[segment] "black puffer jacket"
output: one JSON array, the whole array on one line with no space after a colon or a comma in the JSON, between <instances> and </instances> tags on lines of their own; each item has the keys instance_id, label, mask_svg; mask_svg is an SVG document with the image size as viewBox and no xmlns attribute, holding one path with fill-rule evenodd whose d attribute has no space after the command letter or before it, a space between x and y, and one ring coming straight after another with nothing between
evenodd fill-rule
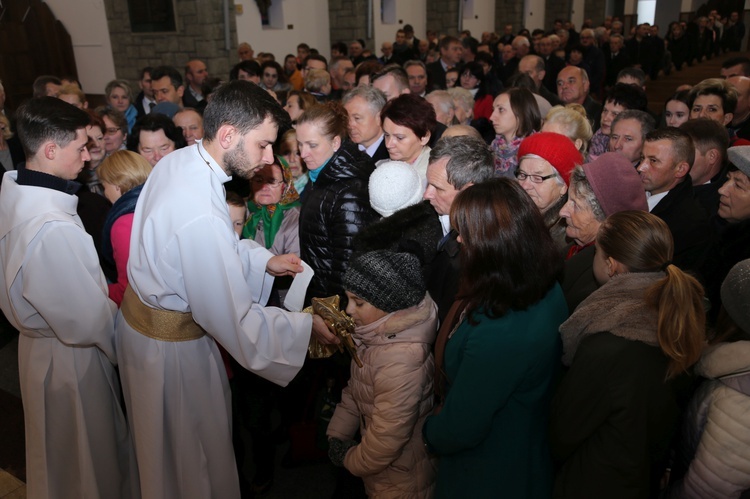
<instances>
[{"instance_id":1,"label":"black puffer jacket","mask_svg":"<svg viewBox=\"0 0 750 499\"><path fill-rule=\"evenodd\" d=\"M301 258L311 266L315 272L307 292L306 303L313 297L327 297L335 294L344 295L342 280L353 250L353 238L363 228L380 217L370 206L368 188L369 177L374 170L374 165L370 157L358 150L356 145L345 140L314 182L308 183L303 196L299 225Z\"/></svg>"}]
</instances>

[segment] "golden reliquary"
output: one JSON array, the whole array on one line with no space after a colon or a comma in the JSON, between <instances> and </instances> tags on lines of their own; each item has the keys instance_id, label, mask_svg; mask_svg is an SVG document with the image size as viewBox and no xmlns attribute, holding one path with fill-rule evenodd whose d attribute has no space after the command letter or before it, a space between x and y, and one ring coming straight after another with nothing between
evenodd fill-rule
<instances>
[{"instance_id":1,"label":"golden reliquary","mask_svg":"<svg viewBox=\"0 0 750 499\"><path fill-rule=\"evenodd\" d=\"M356 345L352 337L355 325L352 319L344 312L339 309L340 301L340 297L336 295L325 298L312 298L310 307L305 308L302 312L318 314L335 333L342 342L338 345L329 345L321 344L316 338L311 338L308 348L309 356L314 359L330 357L336 350L343 352L344 346L360 369L363 365L356 352Z\"/></svg>"}]
</instances>

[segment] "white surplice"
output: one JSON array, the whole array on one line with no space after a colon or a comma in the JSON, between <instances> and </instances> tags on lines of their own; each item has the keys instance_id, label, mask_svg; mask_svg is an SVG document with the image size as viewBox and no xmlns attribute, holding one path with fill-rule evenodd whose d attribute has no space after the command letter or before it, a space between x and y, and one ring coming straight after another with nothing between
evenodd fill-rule
<instances>
[{"instance_id":1,"label":"white surplice","mask_svg":"<svg viewBox=\"0 0 750 499\"><path fill-rule=\"evenodd\" d=\"M54 189L16 184L17 171L4 173L0 195L0 281L4 285L0 294L0 306L8 319L19 331L19 369L26 437L27 498L114 498L137 497L135 465L126 422L119 404L120 391L115 371L114 330L116 306L108 297L107 286L92 239L85 231L76 211L78 197Z\"/></svg>"},{"instance_id":2,"label":"white surplice","mask_svg":"<svg viewBox=\"0 0 750 499\"><path fill-rule=\"evenodd\" d=\"M156 165L139 198L134 218L128 269L129 283L145 305L158 309L192 313L194 319L208 334L198 340L178 342L158 341L136 332L119 314L117 326L117 350L126 403L136 449L143 498L239 498L239 486L231 439L230 391L216 339L242 366L282 386L292 380L304 362L312 324L311 316L258 305L266 302L274 279L264 271L272 254L252 241L237 239L228 212L223 185L229 178L199 144L170 153Z\"/></svg>"}]
</instances>

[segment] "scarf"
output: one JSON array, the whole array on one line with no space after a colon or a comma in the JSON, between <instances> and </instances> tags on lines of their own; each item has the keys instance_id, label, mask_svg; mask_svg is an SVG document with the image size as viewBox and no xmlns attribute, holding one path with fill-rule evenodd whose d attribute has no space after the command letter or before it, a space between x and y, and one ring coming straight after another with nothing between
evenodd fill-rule
<instances>
[{"instance_id":1,"label":"scarf","mask_svg":"<svg viewBox=\"0 0 750 499\"><path fill-rule=\"evenodd\" d=\"M563 347L562 363L567 366L571 365L578 347L583 339L591 335L602 332L608 332L616 336L635 341L640 341L652 346L659 346L656 334L658 322L658 311L646 303L644 298L646 290L666 276L664 272L648 272L646 273L628 273L615 276L582 302L568 320L560 326L560 330Z\"/></svg>"},{"instance_id":2,"label":"scarf","mask_svg":"<svg viewBox=\"0 0 750 499\"><path fill-rule=\"evenodd\" d=\"M112 266L114 274L113 282L117 281L116 271L111 240L111 233L112 227L117 219L122 216L134 212L138 198L144 185L142 184L127 191L118 199L117 199L108 213L104 223L101 245L104 260Z\"/></svg>"},{"instance_id":3,"label":"scarf","mask_svg":"<svg viewBox=\"0 0 750 499\"><path fill-rule=\"evenodd\" d=\"M294 185L292 175L287 162L282 157L276 156L277 160L281 167L283 179L283 189L280 201L278 203L270 205L260 205L251 200L247 204L250 215L243 228L242 235L244 239L254 239L258 228L262 228L264 232L266 250L272 247L276 235L281 226L284 216L285 211L294 207L300 206L299 197Z\"/></svg>"},{"instance_id":4,"label":"scarf","mask_svg":"<svg viewBox=\"0 0 750 499\"><path fill-rule=\"evenodd\" d=\"M294 181L294 186L299 195L302 193L309 180L308 174L307 173L303 173L302 175L295 180Z\"/></svg>"},{"instance_id":5,"label":"scarf","mask_svg":"<svg viewBox=\"0 0 750 499\"><path fill-rule=\"evenodd\" d=\"M594 134L591 140L589 145L588 162L592 162L600 156L608 151L608 146L610 138L609 135L604 134L600 127Z\"/></svg>"},{"instance_id":6,"label":"scarf","mask_svg":"<svg viewBox=\"0 0 750 499\"><path fill-rule=\"evenodd\" d=\"M494 155L495 177L503 177L514 178L514 174L518 166L517 152L521 143L525 137L515 137L509 144L502 135L497 135L491 145L491 149Z\"/></svg>"}]
</instances>

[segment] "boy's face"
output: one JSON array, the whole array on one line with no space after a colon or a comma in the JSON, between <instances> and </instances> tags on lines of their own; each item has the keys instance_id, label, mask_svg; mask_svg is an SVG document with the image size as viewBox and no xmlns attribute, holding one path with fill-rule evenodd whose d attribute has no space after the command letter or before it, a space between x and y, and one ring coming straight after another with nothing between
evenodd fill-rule
<instances>
[{"instance_id":1,"label":"boy's face","mask_svg":"<svg viewBox=\"0 0 750 499\"><path fill-rule=\"evenodd\" d=\"M243 227L246 220L246 208L229 204L228 207L231 221L234 229L238 236L241 236Z\"/></svg>"},{"instance_id":2,"label":"boy's face","mask_svg":"<svg viewBox=\"0 0 750 499\"><path fill-rule=\"evenodd\" d=\"M356 326L360 327L368 325L389 314L388 313L374 306L368 302L348 291L345 292L348 298L348 304L345 312L354 320Z\"/></svg>"}]
</instances>

